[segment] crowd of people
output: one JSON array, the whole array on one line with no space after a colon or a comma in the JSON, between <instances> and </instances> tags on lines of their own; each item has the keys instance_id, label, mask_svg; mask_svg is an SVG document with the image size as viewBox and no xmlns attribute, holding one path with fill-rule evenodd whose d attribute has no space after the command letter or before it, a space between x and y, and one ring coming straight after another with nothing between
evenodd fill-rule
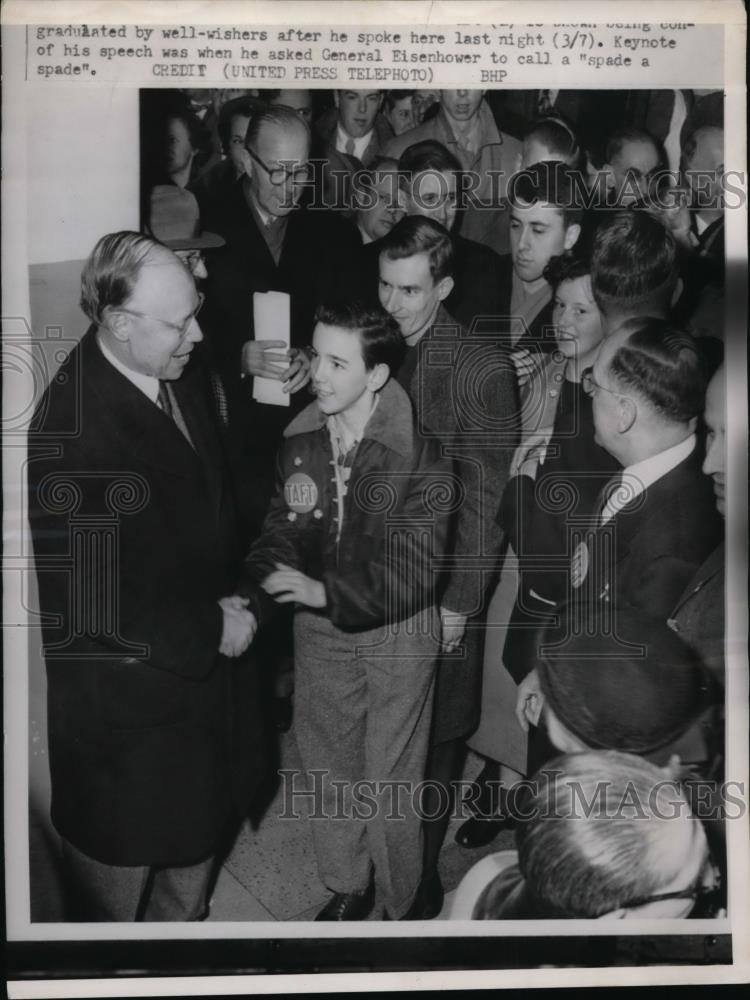
<instances>
[{"instance_id":1,"label":"crowd of people","mask_svg":"<svg viewBox=\"0 0 750 1000\"><path fill-rule=\"evenodd\" d=\"M445 895L437 867L451 817L463 813L456 840L469 851L514 828L518 850L489 855L466 875L453 904L454 919L714 916L725 909L726 859L723 828L725 412L722 94L685 91L163 91L142 93L142 231L103 236L83 268L81 305L92 326L48 389L32 426L29 507L45 627L53 813L70 882L73 920L194 920L206 917L215 873L244 817L261 817L273 788L273 734L292 725L304 769L326 776L311 830L320 877L332 894L318 921L365 920L379 899L384 920L422 920L437 917ZM468 748L484 758L483 770L468 790L460 781ZM394 819L393 793L407 789ZM99 540L108 525L118 543Z\"/></svg>"}]
</instances>

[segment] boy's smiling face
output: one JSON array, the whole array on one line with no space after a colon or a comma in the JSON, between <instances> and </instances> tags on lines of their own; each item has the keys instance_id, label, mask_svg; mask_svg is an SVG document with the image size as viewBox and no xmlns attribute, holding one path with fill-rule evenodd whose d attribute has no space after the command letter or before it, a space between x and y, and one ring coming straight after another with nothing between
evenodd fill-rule
<instances>
[{"instance_id":1,"label":"boy's smiling face","mask_svg":"<svg viewBox=\"0 0 750 1000\"><path fill-rule=\"evenodd\" d=\"M320 410L327 415L346 413L358 409L358 404L366 410L372 403L372 392L380 387L375 368L369 372L365 366L360 335L355 331L319 323L315 327L313 338L312 385Z\"/></svg>"}]
</instances>

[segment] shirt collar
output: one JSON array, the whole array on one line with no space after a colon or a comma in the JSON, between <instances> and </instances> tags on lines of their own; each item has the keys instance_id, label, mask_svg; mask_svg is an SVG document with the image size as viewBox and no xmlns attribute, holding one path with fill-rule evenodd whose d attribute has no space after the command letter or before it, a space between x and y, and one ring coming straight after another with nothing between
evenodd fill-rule
<instances>
[{"instance_id":1,"label":"shirt collar","mask_svg":"<svg viewBox=\"0 0 750 1000\"><path fill-rule=\"evenodd\" d=\"M374 129L372 129L364 136L357 138L349 136L342 128L338 122L336 134L336 149L340 152L346 152L346 143L351 140L354 144L354 148L353 155L361 159L371 140Z\"/></svg>"},{"instance_id":2,"label":"shirt collar","mask_svg":"<svg viewBox=\"0 0 750 1000\"><path fill-rule=\"evenodd\" d=\"M247 202L252 211L257 217L263 226L267 228L279 220L263 209L259 205L251 190L249 183L249 178L245 175L243 182Z\"/></svg>"},{"instance_id":3,"label":"shirt collar","mask_svg":"<svg viewBox=\"0 0 750 1000\"><path fill-rule=\"evenodd\" d=\"M157 402L159 390L159 380L153 376L148 375L133 371L122 363L105 344L101 336L97 335L97 343L105 359L155 404Z\"/></svg>"},{"instance_id":4,"label":"shirt collar","mask_svg":"<svg viewBox=\"0 0 750 1000\"><path fill-rule=\"evenodd\" d=\"M691 434L681 442L649 458L625 468L622 472L622 480L626 489L612 491L602 512L602 523L606 523L620 510L646 491L648 487L666 475L692 454L697 442L695 434Z\"/></svg>"}]
</instances>

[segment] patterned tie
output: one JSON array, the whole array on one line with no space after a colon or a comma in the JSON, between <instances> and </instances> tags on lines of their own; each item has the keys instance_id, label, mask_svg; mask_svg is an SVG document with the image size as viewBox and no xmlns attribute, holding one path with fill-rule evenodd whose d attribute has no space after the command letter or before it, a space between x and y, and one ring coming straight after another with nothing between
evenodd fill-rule
<instances>
[{"instance_id":1,"label":"patterned tie","mask_svg":"<svg viewBox=\"0 0 750 1000\"><path fill-rule=\"evenodd\" d=\"M537 112L539 116L544 116L549 114L552 110L553 106L550 97L550 89L544 89L539 92L537 104Z\"/></svg>"},{"instance_id":2,"label":"patterned tie","mask_svg":"<svg viewBox=\"0 0 750 1000\"><path fill-rule=\"evenodd\" d=\"M193 443L188 430L168 382L159 380L159 389L157 401L159 406L166 415L174 422L189 444L194 448Z\"/></svg>"}]
</instances>

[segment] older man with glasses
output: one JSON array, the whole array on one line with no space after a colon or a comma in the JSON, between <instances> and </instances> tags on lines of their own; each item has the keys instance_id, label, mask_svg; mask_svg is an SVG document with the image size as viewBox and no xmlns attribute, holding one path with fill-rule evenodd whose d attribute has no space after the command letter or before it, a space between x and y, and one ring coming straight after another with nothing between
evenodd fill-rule
<instances>
[{"instance_id":1,"label":"older man with glasses","mask_svg":"<svg viewBox=\"0 0 750 1000\"><path fill-rule=\"evenodd\" d=\"M235 492L236 481L199 353L203 335L196 319L202 301L188 268L164 245L132 231L102 237L81 273L81 306L92 326L62 365L40 402L29 437L29 515L37 572L47 674L51 818L59 837L71 921L200 920L206 916L215 871L263 776L258 673L246 652L256 630L256 618L233 590L247 538Z\"/></svg>"}]
</instances>

